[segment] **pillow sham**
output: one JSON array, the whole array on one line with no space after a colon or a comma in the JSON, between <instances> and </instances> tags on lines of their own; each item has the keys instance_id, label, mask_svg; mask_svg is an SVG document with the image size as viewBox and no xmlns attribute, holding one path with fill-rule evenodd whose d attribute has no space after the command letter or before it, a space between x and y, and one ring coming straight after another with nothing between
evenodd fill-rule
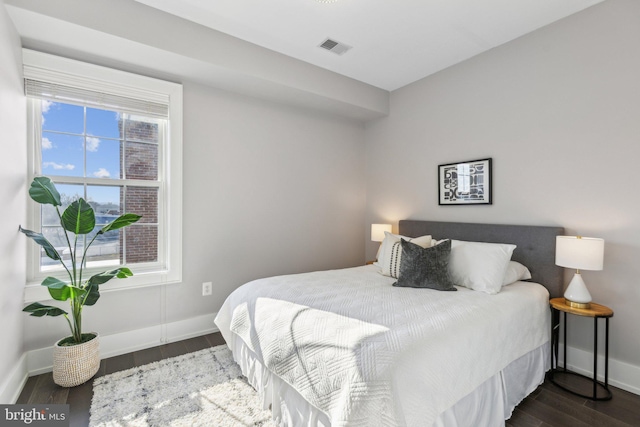
<instances>
[{"instance_id":1,"label":"pillow sham","mask_svg":"<svg viewBox=\"0 0 640 427\"><path fill-rule=\"evenodd\" d=\"M448 240L435 246L423 247L407 240L401 239L402 257L400 266L398 279L392 286L401 287L425 288L443 291L457 291L451 280L448 267L451 250L451 241Z\"/></svg>"},{"instance_id":2,"label":"pillow sham","mask_svg":"<svg viewBox=\"0 0 640 427\"><path fill-rule=\"evenodd\" d=\"M415 238L410 238L405 236L397 235L387 232L385 232L385 237L381 245L380 252L380 256L378 259L379 266L383 275L398 278L402 255L401 239L403 239L414 243L424 248L431 246L431 242L432 240L430 235L422 236Z\"/></svg>"},{"instance_id":3,"label":"pillow sham","mask_svg":"<svg viewBox=\"0 0 640 427\"><path fill-rule=\"evenodd\" d=\"M516 245L494 243L472 242L451 240L451 253L449 265L449 270L454 284L490 294L496 294L501 290L509 262Z\"/></svg>"},{"instance_id":4,"label":"pillow sham","mask_svg":"<svg viewBox=\"0 0 640 427\"><path fill-rule=\"evenodd\" d=\"M518 262L514 261L509 261L503 280L502 286L506 286L518 281L531 279L531 274L528 268L522 264Z\"/></svg>"}]
</instances>

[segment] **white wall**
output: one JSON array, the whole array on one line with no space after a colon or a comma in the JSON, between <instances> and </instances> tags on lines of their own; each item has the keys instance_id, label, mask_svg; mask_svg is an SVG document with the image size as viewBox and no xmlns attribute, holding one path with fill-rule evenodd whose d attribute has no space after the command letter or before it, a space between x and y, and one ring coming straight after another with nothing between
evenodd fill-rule
<instances>
[{"instance_id":1,"label":"white wall","mask_svg":"<svg viewBox=\"0 0 640 427\"><path fill-rule=\"evenodd\" d=\"M364 217L365 197L364 126L342 119L319 115L314 112L256 100L197 85L187 85L185 95L186 103L184 202L185 227L184 264L185 282L196 283L195 295L200 293L200 282L214 281L214 298L212 302L196 296L196 306L203 310L218 308L229 293L243 282L259 277L318 269L337 268L361 264L364 257L362 221ZM176 312L185 317L190 311L188 306Z\"/></svg>"},{"instance_id":2,"label":"white wall","mask_svg":"<svg viewBox=\"0 0 640 427\"><path fill-rule=\"evenodd\" d=\"M25 314L21 312L24 283L26 279L25 244L26 237L18 233L18 224L25 224L26 160L26 131L25 104L22 83L22 68L20 39L12 23L7 16L3 0L0 0L0 65L0 143L3 161L0 170L0 200L2 200L2 212L0 224L0 326L0 339L3 348L0 354L0 403L7 403L14 398L15 381L22 381L22 374L17 370L23 350L23 323Z\"/></svg>"},{"instance_id":3,"label":"white wall","mask_svg":"<svg viewBox=\"0 0 640 427\"><path fill-rule=\"evenodd\" d=\"M640 153L640 72L640 2L632 0L610 0L391 93L391 116L367 124L367 222L393 222L406 218L471 222L552 225L564 226L568 234L602 237L606 240L605 270L583 273L595 301L610 306L616 314L611 323L611 358L640 368L640 309L640 287L637 279L640 275L640 200L637 188ZM494 158L494 204L489 206L438 207L437 164L486 157ZM591 351L592 322L585 319L570 322L570 345ZM375 256L375 244L367 243L367 259Z\"/></svg>"},{"instance_id":4,"label":"white wall","mask_svg":"<svg viewBox=\"0 0 640 427\"><path fill-rule=\"evenodd\" d=\"M96 306L86 308L84 316L85 328L109 335L215 313L231 291L246 281L272 275L360 265L364 258L364 241L365 177L364 127L359 123L243 96L188 82L184 85L183 284L167 286L165 295L160 287L105 293ZM67 333L65 323L59 319L27 319L25 340L27 351L49 346L58 338ZM201 283L213 281L213 296L201 297Z\"/></svg>"}]
</instances>

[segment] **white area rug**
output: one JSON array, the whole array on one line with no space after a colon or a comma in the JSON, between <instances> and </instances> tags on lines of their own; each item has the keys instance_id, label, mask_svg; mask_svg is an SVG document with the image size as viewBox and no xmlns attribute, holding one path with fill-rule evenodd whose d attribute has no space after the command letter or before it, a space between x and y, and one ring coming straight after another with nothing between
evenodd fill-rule
<instances>
[{"instance_id":1,"label":"white area rug","mask_svg":"<svg viewBox=\"0 0 640 427\"><path fill-rule=\"evenodd\" d=\"M253 388L247 383L238 366L233 360L229 349L223 345L119 372L95 379L93 387L94 393L91 408L90 427L173 426L204 426L211 427L252 426L275 427L270 411L262 409L261 401Z\"/></svg>"}]
</instances>

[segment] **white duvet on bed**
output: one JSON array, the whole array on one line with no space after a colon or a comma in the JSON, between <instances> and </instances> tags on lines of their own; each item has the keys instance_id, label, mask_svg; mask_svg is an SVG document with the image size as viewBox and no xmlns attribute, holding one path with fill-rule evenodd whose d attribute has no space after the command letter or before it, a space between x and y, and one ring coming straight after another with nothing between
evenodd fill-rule
<instances>
[{"instance_id":1,"label":"white duvet on bed","mask_svg":"<svg viewBox=\"0 0 640 427\"><path fill-rule=\"evenodd\" d=\"M227 341L240 338L264 366L291 386L312 405L326 414L334 426L416 426L431 425L438 415L514 360L549 340L548 292L541 285L521 282L506 287L496 296L461 288L456 292L440 292L426 289L396 288L391 286L395 279L380 275L374 265L356 268L274 277L251 282L234 291L225 302L215 321Z\"/></svg>"}]
</instances>

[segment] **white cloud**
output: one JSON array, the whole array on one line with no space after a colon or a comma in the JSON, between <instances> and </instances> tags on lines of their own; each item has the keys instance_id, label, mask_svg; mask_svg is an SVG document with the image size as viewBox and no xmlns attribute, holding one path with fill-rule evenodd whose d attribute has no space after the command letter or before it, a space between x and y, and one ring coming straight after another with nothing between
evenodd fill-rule
<instances>
[{"instance_id":1,"label":"white cloud","mask_svg":"<svg viewBox=\"0 0 640 427\"><path fill-rule=\"evenodd\" d=\"M42 138L42 142L41 144L42 150L47 150L52 148L53 146L53 144L48 138L44 137Z\"/></svg>"},{"instance_id":2,"label":"white cloud","mask_svg":"<svg viewBox=\"0 0 640 427\"><path fill-rule=\"evenodd\" d=\"M50 167L54 169L55 170L71 170L75 169L75 165L69 164L62 164L54 162L43 162L43 166L44 168L48 168Z\"/></svg>"},{"instance_id":3,"label":"white cloud","mask_svg":"<svg viewBox=\"0 0 640 427\"><path fill-rule=\"evenodd\" d=\"M46 100L42 100L41 103L41 119L42 125L44 125L46 120L44 115L49 111L51 107L55 105L55 103L51 101Z\"/></svg>"},{"instance_id":4,"label":"white cloud","mask_svg":"<svg viewBox=\"0 0 640 427\"><path fill-rule=\"evenodd\" d=\"M101 142L99 138L95 137L87 136L86 139L86 150L91 152L95 152L98 150L100 143Z\"/></svg>"},{"instance_id":5,"label":"white cloud","mask_svg":"<svg viewBox=\"0 0 640 427\"><path fill-rule=\"evenodd\" d=\"M104 168L100 168L99 170L93 173L93 176L99 178L108 178L111 176L109 172L109 171Z\"/></svg>"},{"instance_id":6,"label":"white cloud","mask_svg":"<svg viewBox=\"0 0 640 427\"><path fill-rule=\"evenodd\" d=\"M43 113L47 113L51 107L52 106L55 104L54 102L46 100L42 100L41 108L42 112Z\"/></svg>"}]
</instances>

